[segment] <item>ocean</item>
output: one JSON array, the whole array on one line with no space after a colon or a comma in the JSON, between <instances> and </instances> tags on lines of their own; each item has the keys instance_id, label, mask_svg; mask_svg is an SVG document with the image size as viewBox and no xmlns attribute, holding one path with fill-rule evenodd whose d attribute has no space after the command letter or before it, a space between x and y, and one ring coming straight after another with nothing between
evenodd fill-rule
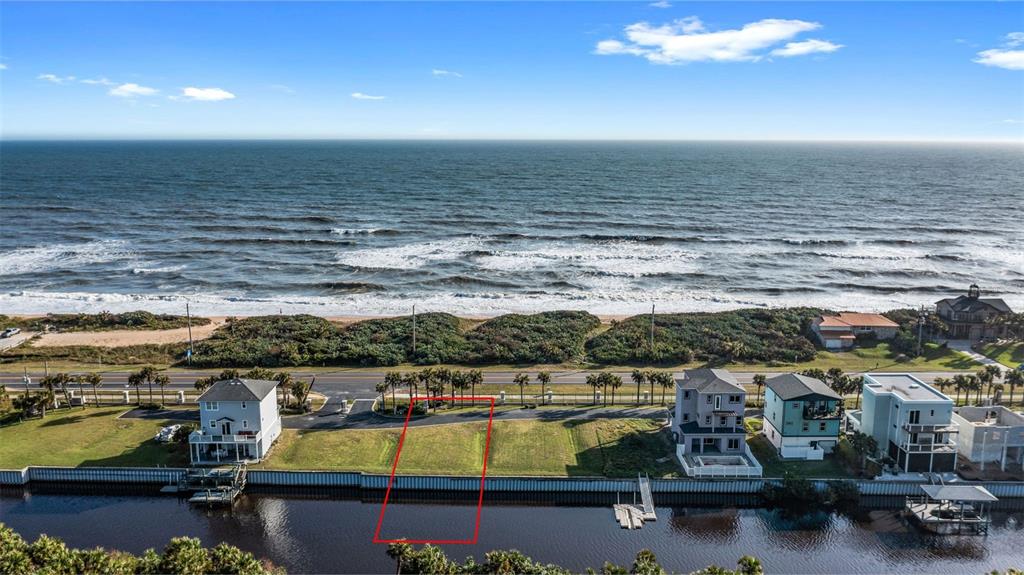
<instances>
[{"instance_id":1,"label":"ocean","mask_svg":"<svg viewBox=\"0 0 1024 575\"><path fill-rule=\"evenodd\" d=\"M679 311L710 311L742 307L808 305L864 311L921 305L964 292L972 282L1018 309L1024 307L1024 146L1008 145L842 143L362 142L3 142L0 147L0 314L143 309L183 314L186 297L195 313L214 315L309 313L324 315L405 314L412 309L478 315L557 309L580 309L607 315Z\"/></svg>"}]
</instances>

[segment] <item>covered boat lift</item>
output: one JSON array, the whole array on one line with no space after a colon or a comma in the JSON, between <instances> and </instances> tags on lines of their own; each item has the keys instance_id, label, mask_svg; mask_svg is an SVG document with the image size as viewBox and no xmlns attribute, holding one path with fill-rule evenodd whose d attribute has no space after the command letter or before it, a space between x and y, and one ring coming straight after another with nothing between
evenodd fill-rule
<instances>
[{"instance_id":1,"label":"covered boat lift","mask_svg":"<svg viewBox=\"0 0 1024 575\"><path fill-rule=\"evenodd\" d=\"M906 511L911 519L922 528L933 533L947 535L985 535L991 520L985 513L985 505L999 500L982 486L972 485L921 485L924 496L906 498Z\"/></svg>"}]
</instances>

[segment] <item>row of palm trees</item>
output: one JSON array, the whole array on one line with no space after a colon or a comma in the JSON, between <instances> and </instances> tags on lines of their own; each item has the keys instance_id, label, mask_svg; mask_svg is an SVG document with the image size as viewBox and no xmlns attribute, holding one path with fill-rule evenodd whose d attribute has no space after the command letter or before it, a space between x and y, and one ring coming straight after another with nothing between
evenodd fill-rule
<instances>
[{"instance_id":1,"label":"row of palm trees","mask_svg":"<svg viewBox=\"0 0 1024 575\"><path fill-rule=\"evenodd\" d=\"M965 394L965 400L970 401L971 394L975 393L975 402L980 403L984 394L988 396L992 396L1006 388L1010 389L1007 405L1012 406L1014 393L1017 387L1024 387L1024 372L1017 370L1009 370L1004 374L1000 367L993 365L988 365L974 374L959 374L949 378L935 378L934 383L944 394L947 387L952 387L956 392L956 404L959 405L961 394Z\"/></svg>"},{"instance_id":2,"label":"row of palm trees","mask_svg":"<svg viewBox=\"0 0 1024 575\"><path fill-rule=\"evenodd\" d=\"M299 406L304 405L312 388L312 383L296 379L287 371L275 372L266 368L256 367L245 372L235 369L224 369L219 374L197 379L194 384L194 388L201 392L205 390L216 382L242 378L277 382L276 395L280 406L287 407L289 403L289 397L295 397Z\"/></svg>"},{"instance_id":3,"label":"row of palm trees","mask_svg":"<svg viewBox=\"0 0 1024 575\"><path fill-rule=\"evenodd\" d=\"M400 372L394 371L386 373L382 382L378 383L375 388L377 392L384 399L389 392L392 400L392 411L397 412L398 405L396 395L397 391L405 388L410 397L418 396L421 388L427 391L428 397L438 399L444 396L446 392L450 390L450 396L453 404L457 395L456 391L464 393L466 389L471 389L470 396L475 396L476 386L483 383L483 372L477 369L464 371L445 368L426 368L415 372ZM382 408L386 407L382 400Z\"/></svg>"}]
</instances>

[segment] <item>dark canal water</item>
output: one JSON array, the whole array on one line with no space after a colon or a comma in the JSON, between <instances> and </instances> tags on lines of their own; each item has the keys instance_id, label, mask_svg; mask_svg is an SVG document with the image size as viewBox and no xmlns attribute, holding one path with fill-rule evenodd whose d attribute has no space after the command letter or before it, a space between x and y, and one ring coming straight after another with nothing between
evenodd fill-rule
<instances>
[{"instance_id":1,"label":"dark canal water","mask_svg":"<svg viewBox=\"0 0 1024 575\"><path fill-rule=\"evenodd\" d=\"M769 573L978 573L1024 566L1024 501L1005 502L993 514L994 526L987 537L925 537L896 517L897 499L873 499L863 503L872 506L853 515L814 513L790 518L779 512L751 507L755 500L740 498L658 498L658 520L637 531L622 530L614 523L610 505L615 498L580 496L573 499L485 500L478 545L447 546L449 555L459 559L497 548L517 548L538 560L558 563L575 570L600 566L606 559L628 565L639 548L651 548L668 569L685 573L713 563L731 567L743 553L760 557ZM224 540L285 567L289 573L388 573L394 571L383 546L370 543L380 512L380 495L339 491L249 493L231 511L195 509L177 498L139 489L65 492L35 486L30 490L0 490L0 519L29 540L43 533L63 538L73 546L102 546L136 552L165 544L174 535L198 536L208 546ZM445 502L401 498L389 503L381 536L471 537L475 515L475 501Z\"/></svg>"}]
</instances>

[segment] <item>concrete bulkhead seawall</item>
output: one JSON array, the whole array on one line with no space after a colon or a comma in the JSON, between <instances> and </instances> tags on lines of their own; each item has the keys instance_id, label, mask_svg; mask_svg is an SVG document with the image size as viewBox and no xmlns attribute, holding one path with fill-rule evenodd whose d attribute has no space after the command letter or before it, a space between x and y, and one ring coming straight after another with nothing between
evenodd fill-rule
<instances>
[{"instance_id":1,"label":"concrete bulkhead seawall","mask_svg":"<svg viewBox=\"0 0 1024 575\"><path fill-rule=\"evenodd\" d=\"M153 468L43 467L32 466L19 470L0 470L0 486L20 486L34 482L67 483L157 484L174 484L186 471L181 468ZM489 477L484 480L484 491L507 492L568 493L573 492L608 493L637 491L636 479L549 477ZM386 490L389 476L354 472L316 471L288 471L249 469L247 482L250 486L285 487L343 487L376 490ZM765 484L780 479L651 479L652 493L699 494L758 494ZM395 477L392 489L409 490L475 492L480 490L480 477L400 475ZM854 482L862 495L881 496L904 496L920 494L919 482L863 480ZM1024 482L957 482L964 485L982 485L998 498L1024 498ZM829 480L814 480L819 489L826 489Z\"/></svg>"}]
</instances>

